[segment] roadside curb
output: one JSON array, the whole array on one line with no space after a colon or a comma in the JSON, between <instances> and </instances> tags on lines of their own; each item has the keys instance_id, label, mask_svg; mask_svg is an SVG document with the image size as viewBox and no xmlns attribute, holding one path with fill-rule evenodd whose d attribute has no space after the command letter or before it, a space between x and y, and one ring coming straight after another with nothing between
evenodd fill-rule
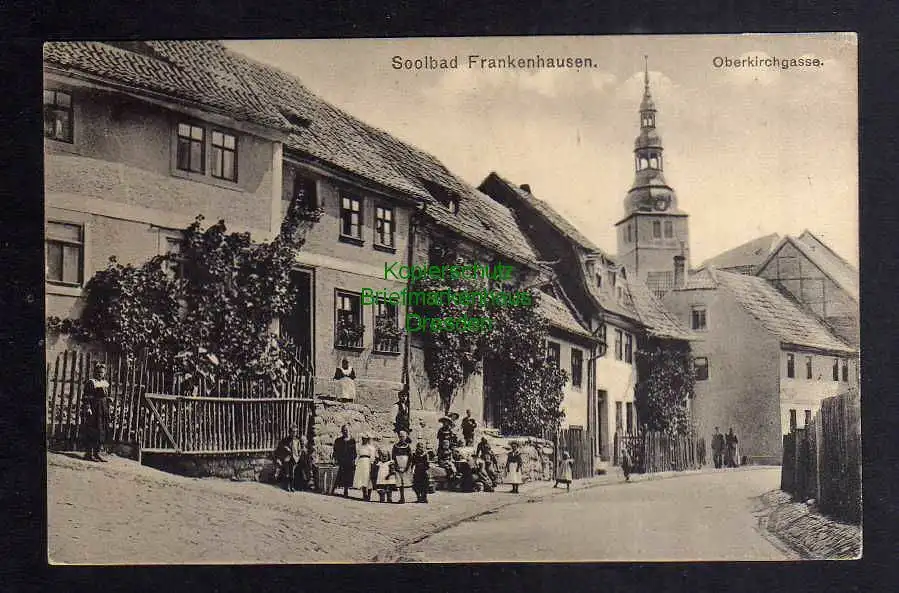
<instances>
[{"instance_id":1,"label":"roadside curb","mask_svg":"<svg viewBox=\"0 0 899 593\"><path fill-rule=\"evenodd\" d=\"M543 482L531 493L523 493L522 497L498 502L490 506L462 517L455 517L425 533L406 540L387 550L378 553L369 561L373 563L404 563L403 555L408 548L433 536L464 523L513 505L537 502L556 496L562 496L605 486L612 486L667 479L717 473L722 471L711 468L704 468L698 470L674 471L632 475L630 482L625 481L619 472L609 473L578 481L578 486L568 491L564 489L555 489L551 486L552 482ZM749 471L766 468L768 466L748 466L735 471Z\"/></svg>"}]
</instances>

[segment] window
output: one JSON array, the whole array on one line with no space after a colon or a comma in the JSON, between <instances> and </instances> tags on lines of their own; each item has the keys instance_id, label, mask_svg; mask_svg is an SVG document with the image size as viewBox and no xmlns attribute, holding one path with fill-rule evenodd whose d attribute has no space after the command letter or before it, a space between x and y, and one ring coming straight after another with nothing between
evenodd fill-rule
<instances>
[{"instance_id":1,"label":"window","mask_svg":"<svg viewBox=\"0 0 899 593\"><path fill-rule=\"evenodd\" d=\"M626 402L626 427L628 434L635 432L636 422L634 411L634 406L633 402Z\"/></svg>"},{"instance_id":2,"label":"window","mask_svg":"<svg viewBox=\"0 0 899 593\"><path fill-rule=\"evenodd\" d=\"M626 242L631 244L632 240L632 228L630 224L629 223L626 227Z\"/></svg>"},{"instance_id":3,"label":"window","mask_svg":"<svg viewBox=\"0 0 899 593\"><path fill-rule=\"evenodd\" d=\"M652 235L653 239L660 239L662 236L661 225L661 221L652 221Z\"/></svg>"},{"instance_id":4,"label":"window","mask_svg":"<svg viewBox=\"0 0 899 593\"><path fill-rule=\"evenodd\" d=\"M804 427L808 427L811 422L811 410L807 409L805 410L804 411Z\"/></svg>"},{"instance_id":5,"label":"window","mask_svg":"<svg viewBox=\"0 0 899 593\"><path fill-rule=\"evenodd\" d=\"M548 341L547 344L547 358L552 362L558 367L560 367L561 355L561 348L559 343Z\"/></svg>"},{"instance_id":6,"label":"window","mask_svg":"<svg viewBox=\"0 0 899 593\"><path fill-rule=\"evenodd\" d=\"M673 233L673 221L664 221L664 238L673 238L674 234Z\"/></svg>"},{"instance_id":7,"label":"window","mask_svg":"<svg viewBox=\"0 0 899 593\"><path fill-rule=\"evenodd\" d=\"M336 296L335 345L342 348L362 348L364 327L362 323L360 301L360 295L338 292Z\"/></svg>"},{"instance_id":8,"label":"window","mask_svg":"<svg viewBox=\"0 0 899 593\"><path fill-rule=\"evenodd\" d=\"M833 381L839 381L839 359L835 358L833 361L832 370L832 377Z\"/></svg>"},{"instance_id":9,"label":"window","mask_svg":"<svg viewBox=\"0 0 899 593\"><path fill-rule=\"evenodd\" d=\"M633 363L633 336L629 333L625 335L624 360L628 363Z\"/></svg>"},{"instance_id":10,"label":"window","mask_svg":"<svg viewBox=\"0 0 899 593\"><path fill-rule=\"evenodd\" d=\"M375 304L375 323L374 350L381 352L399 353L399 344L400 332L398 324L397 306L382 300Z\"/></svg>"},{"instance_id":11,"label":"window","mask_svg":"<svg viewBox=\"0 0 899 593\"><path fill-rule=\"evenodd\" d=\"M312 210L318 208L317 184L315 180L298 175L295 175L293 182L293 190L287 199L296 199L298 203L303 205L304 209Z\"/></svg>"},{"instance_id":12,"label":"window","mask_svg":"<svg viewBox=\"0 0 899 593\"><path fill-rule=\"evenodd\" d=\"M789 426L790 432L794 432L797 427L797 414L795 409L789 409Z\"/></svg>"},{"instance_id":13,"label":"window","mask_svg":"<svg viewBox=\"0 0 899 593\"><path fill-rule=\"evenodd\" d=\"M791 353L787 353L787 378L795 378L795 356Z\"/></svg>"},{"instance_id":14,"label":"window","mask_svg":"<svg viewBox=\"0 0 899 593\"><path fill-rule=\"evenodd\" d=\"M394 242L394 212L393 208L382 206L378 206L375 210L375 244L378 245L391 248L395 247Z\"/></svg>"},{"instance_id":15,"label":"window","mask_svg":"<svg viewBox=\"0 0 899 593\"><path fill-rule=\"evenodd\" d=\"M694 330L703 331L707 330L707 320L706 309L703 307L694 307L691 312L691 328Z\"/></svg>"},{"instance_id":16,"label":"window","mask_svg":"<svg viewBox=\"0 0 899 593\"><path fill-rule=\"evenodd\" d=\"M842 381L844 382L848 382L849 380L849 365L848 360L843 360L842 363Z\"/></svg>"},{"instance_id":17,"label":"window","mask_svg":"<svg viewBox=\"0 0 899 593\"><path fill-rule=\"evenodd\" d=\"M813 377L813 361L812 356L806 356L806 378L810 381Z\"/></svg>"},{"instance_id":18,"label":"window","mask_svg":"<svg viewBox=\"0 0 899 593\"><path fill-rule=\"evenodd\" d=\"M212 151L211 173L213 177L232 181L237 181L237 138L233 135L227 133L216 131L212 131Z\"/></svg>"},{"instance_id":19,"label":"window","mask_svg":"<svg viewBox=\"0 0 899 593\"><path fill-rule=\"evenodd\" d=\"M340 213L341 219L341 228L340 230L341 236L359 240L361 241L361 227L362 223L361 200L357 198L343 196L341 202L341 209Z\"/></svg>"},{"instance_id":20,"label":"window","mask_svg":"<svg viewBox=\"0 0 899 593\"><path fill-rule=\"evenodd\" d=\"M622 432L623 428L623 403L620 401L615 401L615 407L616 415L615 413L616 425L616 432Z\"/></svg>"},{"instance_id":21,"label":"window","mask_svg":"<svg viewBox=\"0 0 899 593\"><path fill-rule=\"evenodd\" d=\"M83 280L84 235L82 225L57 222L48 222L46 228L46 281L74 286L80 286Z\"/></svg>"},{"instance_id":22,"label":"window","mask_svg":"<svg viewBox=\"0 0 899 593\"><path fill-rule=\"evenodd\" d=\"M615 351L615 360L623 360L623 350L622 348L623 334L622 330L616 329L615 332L615 345L614 343Z\"/></svg>"},{"instance_id":23,"label":"window","mask_svg":"<svg viewBox=\"0 0 899 593\"><path fill-rule=\"evenodd\" d=\"M571 378L572 386L578 388L582 387L583 363L583 354L580 349L572 348L571 353Z\"/></svg>"},{"instance_id":24,"label":"window","mask_svg":"<svg viewBox=\"0 0 899 593\"><path fill-rule=\"evenodd\" d=\"M595 276L597 287L601 288L602 286L602 275L598 273Z\"/></svg>"},{"instance_id":25,"label":"window","mask_svg":"<svg viewBox=\"0 0 899 593\"><path fill-rule=\"evenodd\" d=\"M601 324L597 329L597 337L600 342L602 350L602 355L603 357L607 356L608 352L607 335L607 328L605 324Z\"/></svg>"},{"instance_id":26,"label":"window","mask_svg":"<svg viewBox=\"0 0 899 593\"><path fill-rule=\"evenodd\" d=\"M72 97L69 93L53 90L44 90L44 133L45 137L55 140L69 143L73 143L73 118Z\"/></svg>"},{"instance_id":27,"label":"window","mask_svg":"<svg viewBox=\"0 0 899 593\"><path fill-rule=\"evenodd\" d=\"M458 214L459 210L459 204L458 200L454 199L450 199L446 204L448 211L453 214Z\"/></svg>"},{"instance_id":28,"label":"window","mask_svg":"<svg viewBox=\"0 0 899 593\"><path fill-rule=\"evenodd\" d=\"M204 163L205 157L205 131L202 127L184 123L178 123L177 151L177 168L184 171L200 173L204 173L205 169Z\"/></svg>"},{"instance_id":29,"label":"window","mask_svg":"<svg viewBox=\"0 0 899 593\"><path fill-rule=\"evenodd\" d=\"M708 359L705 357L695 357L694 360L694 364L695 380L700 381L708 380L709 376L709 372Z\"/></svg>"}]
</instances>

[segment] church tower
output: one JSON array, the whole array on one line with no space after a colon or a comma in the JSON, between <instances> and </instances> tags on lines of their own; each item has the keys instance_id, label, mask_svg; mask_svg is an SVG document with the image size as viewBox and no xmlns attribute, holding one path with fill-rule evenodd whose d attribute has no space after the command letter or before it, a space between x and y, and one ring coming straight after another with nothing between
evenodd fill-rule
<instances>
[{"instance_id":1,"label":"church tower","mask_svg":"<svg viewBox=\"0 0 899 593\"><path fill-rule=\"evenodd\" d=\"M666 183L664 176L662 139L656 128L656 108L650 90L648 71L648 59L644 57L644 94L639 108L640 130L634 144L635 166L635 176L634 181L624 200L625 217L616 224L619 263L625 266L628 276L642 279L657 296L663 295L674 286L675 278L675 256L684 256L680 261L685 268L679 270L678 278L683 278L689 267L688 215L679 209L675 191Z\"/></svg>"}]
</instances>

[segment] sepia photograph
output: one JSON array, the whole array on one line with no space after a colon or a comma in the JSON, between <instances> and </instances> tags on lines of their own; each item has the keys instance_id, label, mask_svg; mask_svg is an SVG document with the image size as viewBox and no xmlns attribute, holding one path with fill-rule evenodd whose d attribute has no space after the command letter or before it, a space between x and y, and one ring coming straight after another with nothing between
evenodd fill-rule
<instances>
[{"instance_id":1,"label":"sepia photograph","mask_svg":"<svg viewBox=\"0 0 899 593\"><path fill-rule=\"evenodd\" d=\"M47 559L53 565L775 561L859 559L862 555L859 284L858 41L855 33L351 39L56 41L43 45Z\"/></svg>"}]
</instances>

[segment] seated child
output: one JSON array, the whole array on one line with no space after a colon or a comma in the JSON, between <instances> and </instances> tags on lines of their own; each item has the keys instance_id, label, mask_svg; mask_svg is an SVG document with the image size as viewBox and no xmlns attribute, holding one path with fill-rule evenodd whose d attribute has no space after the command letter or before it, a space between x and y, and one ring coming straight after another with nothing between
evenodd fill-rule
<instances>
[{"instance_id":1,"label":"seated child","mask_svg":"<svg viewBox=\"0 0 899 593\"><path fill-rule=\"evenodd\" d=\"M454 462L453 452L448 441L445 440L441 442L437 454L438 466L445 470L447 475L447 481L451 481L456 478L458 473L457 468Z\"/></svg>"}]
</instances>

